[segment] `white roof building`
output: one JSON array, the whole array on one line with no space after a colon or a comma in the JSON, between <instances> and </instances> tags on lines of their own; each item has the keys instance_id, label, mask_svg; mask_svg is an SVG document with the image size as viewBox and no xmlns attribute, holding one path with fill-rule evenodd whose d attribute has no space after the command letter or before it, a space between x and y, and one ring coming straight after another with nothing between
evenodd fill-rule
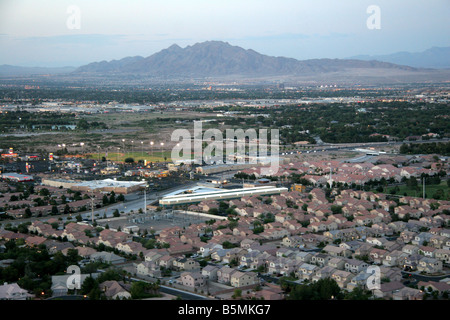
<instances>
[{"instance_id":1,"label":"white roof building","mask_svg":"<svg viewBox=\"0 0 450 320\"><path fill-rule=\"evenodd\" d=\"M0 286L0 300L26 300L33 297L33 295L28 293L27 291L19 287L20 286L16 283L9 284L5 283L5 284Z\"/></svg>"}]
</instances>

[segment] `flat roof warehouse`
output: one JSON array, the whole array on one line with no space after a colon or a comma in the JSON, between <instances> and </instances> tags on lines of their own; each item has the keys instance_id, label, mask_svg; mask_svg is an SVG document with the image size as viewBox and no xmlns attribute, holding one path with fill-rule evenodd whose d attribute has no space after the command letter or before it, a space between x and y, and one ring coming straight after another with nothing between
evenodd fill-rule
<instances>
[{"instance_id":1,"label":"flat roof warehouse","mask_svg":"<svg viewBox=\"0 0 450 320\"><path fill-rule=\"evenodd\" d=\"M205 192L194 194L189 194L175 195L167 196L159 200L159 205L166 207L175 205L188 204L196 203L208 200L223 200L241 198L245 196L260 195L271 195L283 193L288 191L288 189L283 187L279 188L271 186L263 186L265 187L260 187L237 189L223 190L217 191Z\"/></svg>"},{"instance_id":2,"label":"flat roof warehouse","mask_svg":"<svg viewBox=\"0 0 450 320\"><path fill-rule=\"evenodd\" d=\"M70 188L74 191L83 191L87 192L94 191L109 192L113 191L120 194L126 194L145 189L147 182L119 181L110 179L87 181L82 182L69 180L59 179L43 179L41 184L56 187Z\"/></svg>"},{"instance_id":3,"label":"flat roof warehouse","mask_svg":"<svg viewBox=\"0 0 450 320\"><path fill-rule=\"evenodd\" d=\"M33 176L29 175L25 175L16 173L4 173L0 175L1 178L13 181L20 182L34 181L34 180Z\"/></svg>"}]
</instances>

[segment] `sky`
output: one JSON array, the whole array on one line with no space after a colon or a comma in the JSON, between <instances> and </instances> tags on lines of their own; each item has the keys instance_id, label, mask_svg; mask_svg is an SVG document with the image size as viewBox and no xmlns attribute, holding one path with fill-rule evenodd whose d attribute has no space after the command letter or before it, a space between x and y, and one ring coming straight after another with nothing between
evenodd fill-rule
<instances>
[{"instance_id":1,"label":"sky","mask_svg":"<svg viewBox=\"0 0 450 320\"><path fill-rule=\"evenodd\" d=\"M184 47L200 42L211 40L225 41L231 44L272 56L281 56L299 59L330 58L347 58L351 56L389 54L401 51L420 52L430 48L450 46L450 0L231 0L0 0L0 64L49 67L78 66L97 61L119 59L129 56L149 56L174 44Z\"/></svg>"}]
</instances>

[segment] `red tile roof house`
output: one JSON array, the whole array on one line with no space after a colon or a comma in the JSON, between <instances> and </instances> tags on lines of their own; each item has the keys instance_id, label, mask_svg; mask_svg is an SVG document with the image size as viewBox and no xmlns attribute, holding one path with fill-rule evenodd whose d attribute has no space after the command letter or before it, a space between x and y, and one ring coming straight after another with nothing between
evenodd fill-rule
<instances>
[{"instance_id":1,"label":"red tile roof house","mask_svg":"<svg viewBox=\"0 0 450 320\"><path fill-rule=\"evenodd\" d=\"M327 231L327 225L324 220L320 222L313 222L309 224L307 228L312 232L318 233L316 232L322 232Z\"/></svg>"},{"instance_id":2,"label":"red tile roof house","mask_svg":"<svg viewBox=\"0 0 450 320\"><path fill-rule=\"evenodd\" d=\"M47 239L48 238L37 236L28 236L25 241L28 246L39 246L39 245L44 243Z\"/></svg>"},{"instance_id":3,"label":"red tile roof house","mask_svg":"<svg viewBox=\"0 0 450 320\"><path fill-rule=\"evenodd\" d=\"M285 298L285 294L281 287L273 284L267 283L259 290L255 291L251 291L251 292L247 294L243 294L243 298L246 299L246 298L251 299L271 301L276 300L284 300Z\"/></svg>"},{"instance_id":4,"label":"red tile roof house","mask_svg":"<svg viewBox=\"0 0 450 320\"><path fill-rule=\"evenodd\" d=\"M135 242L127 242L125 243L118 243L115 248L122 252L129 254L134 254L139 255L142 251L142 253L146 251L147 250L141 243Z\"/></svg>"},{"instance_id":5,"label":"red tile roof house","mask_svg":"<svg viewBox=\"0 0 450 320\"><path fill-rule=\"evenodd\" d=\"M111 229L103 229L99 234L99 239L100 241L104 241L113 240L123 242L131 242L133 236L130 234L120 231L115 231Z\"/></svg>"},{"instance_id":6,"label":"red tile roof house","mask_svg":"<svg viewBox=\"0 0 450 320\"><path fill-rule=\"evenodd\" d=\"M26 239L29 235L24 234L20 233L16 233L11 231L5 230L1 230L0 228L0 239L9 240Z\"/></svg>"},{"instance_id":7,"label":"red tile roof house","mask_svg":"<svg viewBox=\"0 0 450 320\"><path fill-rule=\"evenodd\" d=\"M164 268L169 269L173 267L173 262L175 259L176 258L172 256L168 254L163 256L159 259L159 266Z\"/></svg>"},{"instance_id":8,"label":"red tile roof house","mask_svg":"<svg viewBox=\"0 0 450 320\"><path fill-rule=\"evenodd\" d=\"M419 246L419 254L421 254L425 256L426 257L434 258L435 257L435 253L437 249L438 248L427 246Z\"/></svg>"},{"instance_id":9,"label":"red tile roof house","mask_svg":"<svg viewBox=\"0 0 450 320\"><path fill-rule=\"evenodd\" d=\"M203 201L198 204L198 205L202 210L203 212L207 212L211 209L217 209L219 208L219 204L218 201L212 200L208 201Z\"/></svg>"},{"instance_id":10,"label":"red tile roof house","mask_svg":"<svg viewBox=\"0 0 450 320\"><path fill-rule=\"evenodd\" d=\"M182 254L194 253L196 251L194 247L192 245L188 244L183 244L182 243L172 246L170 246L167 250L171 255Z\"/></svg>"},{"instance_id":11,"label":"red tile roof house","mask_svg":"<svg viewBox=\"0 0 450 320\"><path fill-rule=\"evenodd\" d=\"M33 221L31 225L28 226L28 230L35 233L45 235L53 233L55 231L50 224L42 222L43 221L38 220L37 221Z\"/></svg>"},{"instance_id":12,"label":"red tile roof house","mask_svg":"<svg viewBox=\"0 0 450 320\"><path fill-rule=\"evenodd\" d=\"M255 216L254 211L255 213L255 209L252 207L238 207L240 208L235 208L235 210L240 216L244 216L244 217L248 216L249 217L253 217Z\"/></svg>"},{"instance_id":13,"label":"red tile roof house","mask_svg":"<svg viewBox=\"0 0 450 320\"><path fill-rule=\"evenodd\" d=\"M387 211L381 210L379 209L375 209L370 211L370 214L374 214L379 216L380 217L381 217L383 222L388 223L392 221L392 219L389 212Z\"/></svg>"},{"instance_id":14,"label":"red tile roof house","mask_svg":"<svg viewBox=\"0 0 450 320\"><path fill-rule=\"evenodd\" d=\"M78 255L79 255L84 258L88 258L93 254L97 252L98 251L94 249L89 247L84 247L78 246L74 248L74 249L78 251ZM68 250L69 249L65 249L61 252L66 255Z\"/></svg>"},{"instance_id":15,"label":"red tile roof house","mask_svg":"<svg viewBox=\"0 0 450 320\"><path fill-rule=\"evenodd\" d=\"M375 264L382 264L386 254L390 253L386 250L374 248L369 252L369 259Z\"/></svg>"},{"instance_id":16,"label":"red tile roof house","mask_svg":"<svg viewBox=\"0 0 450 320\"><path fill-rule=\"evenodd\" d=\"M357 225L366 226L370 224L382 222L382 218L379 216L375 214L363 214L365 215L357 216L354 219Z\"/></svg>"},{"instance_id":17,"label":"red tile roof house","mask_svg":"<svg viewBox=\"0 0 450 320\"><path fill-rule=\"evenodd\" d=\"M86 235L86 231L91 231L89 232L95 233L95 229L92 227L88 225L80 224L72 222L67 225L66 226L62 234L61 233L61 237L66 237L70 241L76 241L81 243L85 243L90 242L90 238ZM94 241L94 239L91 240Z\"/></svg>"}]
</instances>

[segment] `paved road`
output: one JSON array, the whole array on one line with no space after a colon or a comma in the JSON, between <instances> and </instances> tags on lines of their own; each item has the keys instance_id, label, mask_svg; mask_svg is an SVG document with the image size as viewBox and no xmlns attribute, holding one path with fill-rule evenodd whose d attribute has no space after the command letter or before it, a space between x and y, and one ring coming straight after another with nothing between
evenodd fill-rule
<instances>
[{"instance_id":1,"label":"paved road","mask_svg":"<svg viewBox=\"0 0 450 320\"><path fill-rule=\"evenodd\" d=\"M411 275L411 277L419 281L425 281L423 282L434 281L438 282L441 280L449 277L449 275L433 276L423 275L412 272L401 271L403 272L400 272L404 275Z\"/></svg>"}]
</instances>

